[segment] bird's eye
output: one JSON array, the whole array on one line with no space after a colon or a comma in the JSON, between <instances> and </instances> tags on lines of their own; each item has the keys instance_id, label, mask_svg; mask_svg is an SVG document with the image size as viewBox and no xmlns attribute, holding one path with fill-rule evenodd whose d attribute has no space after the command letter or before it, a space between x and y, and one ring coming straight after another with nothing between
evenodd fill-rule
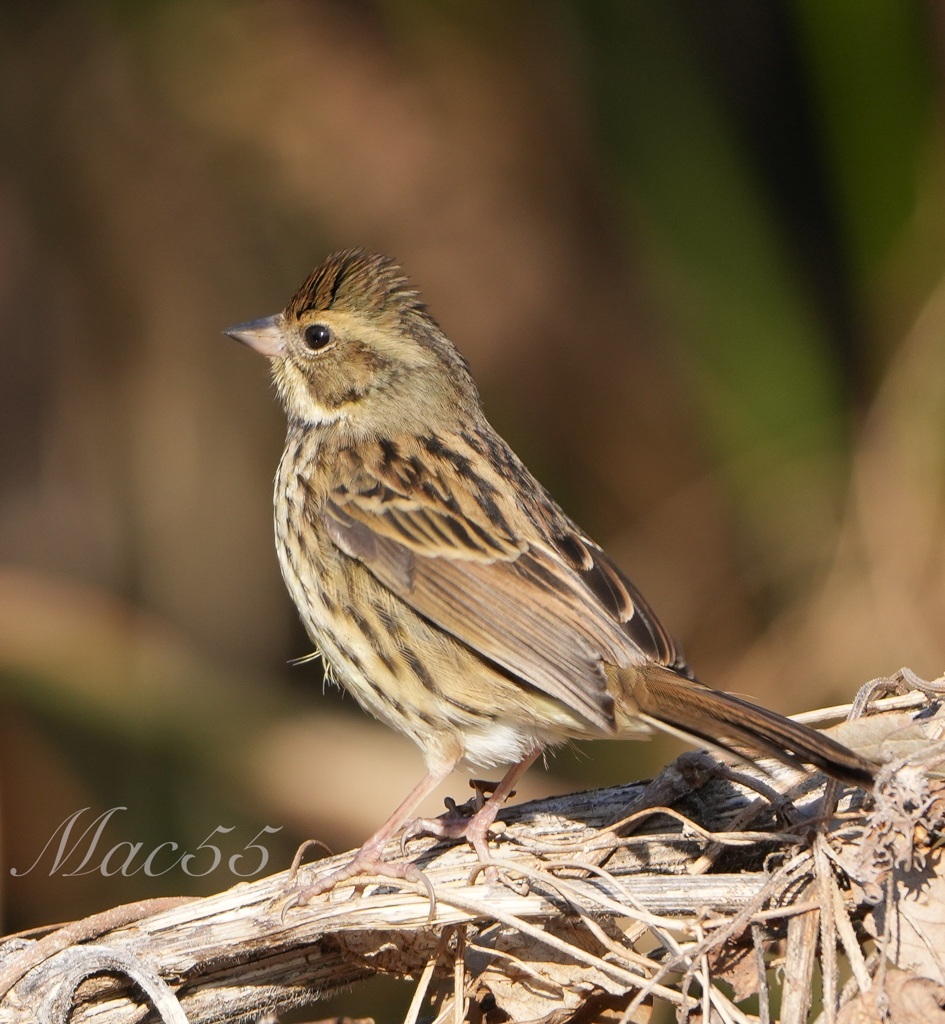
<instances>
[{"instance_id":1,"label":"bird's eye","mask_svg":"<svg viewBox=\"0 0 945 1024\"><path fill-rule=\"evenodd\" d=\"M331 330L325 324L318 323L308 326L305 330L303 336L307 347L312 350L318 350L324 348L332 339Z\"/></svg>"}]
</instances>

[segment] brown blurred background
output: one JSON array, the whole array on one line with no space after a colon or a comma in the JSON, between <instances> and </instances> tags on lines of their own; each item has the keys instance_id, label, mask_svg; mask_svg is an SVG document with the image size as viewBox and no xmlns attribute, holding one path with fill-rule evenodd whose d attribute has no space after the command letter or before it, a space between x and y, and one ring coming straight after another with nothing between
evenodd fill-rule
<instances>
[{"instance_id":1,"label":"brown blurred background","mask_svg":"<svg viewBox=\"0 0 945 1024\"><path fill-rule=\"evenodd\" d=\"M271 537L271 485L284 430L262 360L220 335L226 325L276 311L330 250L358 244L396 254L475 370L492 421L577 520L616 556L680 638L701 677L791 713L846 700L864 680L906 665L931 678L945 662L945 344L942 5L899 0L761 2L539 0L452 5L423 1L6 2L0 10L0 724L4 930L61 920L149 894L217 891L238 880L229 861L267 824L268 871L284 867L299 838L315 835L339 849L365 838L421 774L420 754L322 685L318 664L287 665L310 650L279 577ZM589 744L533 771L524 794L631 779L656 769L674 749L664 744ZM216 828L222 861L212 873L212 850L157 878L143 858L166 841L192 853ZM95 844L93 820L115 806Z\"/></svg>"}]
</instances>

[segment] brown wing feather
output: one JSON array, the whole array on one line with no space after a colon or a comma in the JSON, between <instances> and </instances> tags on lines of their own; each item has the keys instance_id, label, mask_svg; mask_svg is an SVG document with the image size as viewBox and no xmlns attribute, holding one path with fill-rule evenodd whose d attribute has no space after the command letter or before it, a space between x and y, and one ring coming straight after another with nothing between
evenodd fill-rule
<instances>
[{"instance_id":1,"label":"brown wing feather","mask_svg":"<svg viewBox=\"0 0 945 1024\"><path fill-rule=\"evenodd\" d=\"M872 766L825 736L732 695L703 686L691 676L678 648L634 587L595 544L581 534L531 478L517 480L518 504L492 505L502 495L497 483L475 477L450 490L456 474L436 472L436 458L417 463L388 443L383 459L344 468L345 484L311 506L338 549L362 563L382 583L424 617L486 659L578 712L596 728L610 733L639 732L641 722L726 747L724 737L792 760L807 760L847 780L861 782L871 778Z\"/></svg>"},{"instance_id":2,"label":"brown wing feather","mask_svg":"<svg viewBox=\"0 0 945 1024\"><path fill-rule=\"evenodd\" d=\"M627 669L654 661L676 671L687 671L680 652L637 591L594 543L582 536L496 434L480 430L446 444L438 438L426 439L422 458L404 442L379 441L375 452L363 447L342 453L338 477L346 482L312 505L336 547L368 568L376 578L428 620L516 677L568 705L601 730L614 731L613 696L608 692L606 666Z\"/></svg>"},{"instance_id":3,"label":"brown wing feather","mask_svg":"<svg viewBox=\"0 0 945 1024\"><path fill-rule=\"evenodd\" d=\"M385 514L351 515L351 504L341 507L329 501L322 514L322 522L335 544L350 557L357 558L384 584L421 615L505 670L570 706L594 725L608 732L614 728L613 701L607 690L602 660L628 665L628 650L622 650L620 632L609 624L581 614L573 585L565 578L556 578L530 551L506 560L485 561L448 554L444 547L427 550L415 543L413 531L401 533L403 511L395 518Z\"/></svg>"},{"instance_id":4,"label":"brown wing feather","mask_svg":"<svg viewBox=\"0 0 945 1024\"><path fill-rule=\"evenodd\" d=\"M691 678L691 674L680 648L665 628L641 593L611 560L602 549L589 539L573 530L553 536L555 552L578 571L589 590L622 627L627 636L653 661Z\"/></svg>"}]
</instances>

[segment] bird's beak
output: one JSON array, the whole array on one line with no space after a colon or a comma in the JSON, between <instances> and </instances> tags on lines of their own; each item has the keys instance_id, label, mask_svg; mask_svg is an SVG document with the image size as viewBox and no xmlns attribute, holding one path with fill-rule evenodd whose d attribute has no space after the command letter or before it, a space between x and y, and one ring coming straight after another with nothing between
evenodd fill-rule
<instances>
[{"instance_id":1,"label":"bird's beak","mask_svg":"<svg viewBox=\"0 0 945 1024\"><path fill-rule=\"evenodd\" d=\"M282 314L277 314L234 326L226 329L223 333L248 346L260 354L269 358L277 358L285 355L285 348L282 324Z\"/></svg>"}]
</instances>

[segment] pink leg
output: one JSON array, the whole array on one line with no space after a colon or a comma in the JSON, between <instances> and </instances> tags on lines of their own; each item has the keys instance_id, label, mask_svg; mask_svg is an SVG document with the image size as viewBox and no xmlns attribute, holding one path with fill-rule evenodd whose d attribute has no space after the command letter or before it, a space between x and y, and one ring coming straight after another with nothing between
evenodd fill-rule
<instances>
[{"instance_id":1,"label":"pink leg","mask_svg":"<svg viewBox=\"0 0 945 1024\"><path fill-rule=\"evenodd\" d=\"M387 877L423 881L422 873L412 864L405 861L384 862L381 855L388 842L413 815L421 802L448 776L455 766L451 764L439 770L431 770L411 792L387 820L363 845L349 863L317 879L309 885L295 887L282 912L292 907L305 904L312 898L331 889L337 884L359 874L377 874ZM298 853L302 853L309 846L307 842ZM296 862L300 859L297 853Z\"/></svg>"},{"instance_id":2,"label":"pink leg","mask_svg":"<svg viewBox=\"0 0 945 1024\"><path fill-rule=\"evenodd\" d=\"M415 822L408 831L413 834L425 833L448 838L465 838L475 849L481 863L488 864L490 859L488 844L488 833L505 801L509 796L518 780L542 752L540 747L516 764L512 765L481 808L471 818L452 818L448 815L438 819L422 819Z\"/></svg>"},{"instance_id":3,"label":"pink leg","mask_svg":"<svg viewBox=\"0 0 945 1024\"><path fill-rule=\"evenodd\" d=\"M481 809L470 819L465 834L467 840L477 852L481 863L488 864L490 858L487 841L489 829L494 823L500 809L511 793L515 784L541 753L540 747L519 762L511 766L496 788Z\"/></svg>"}]
</instances>

